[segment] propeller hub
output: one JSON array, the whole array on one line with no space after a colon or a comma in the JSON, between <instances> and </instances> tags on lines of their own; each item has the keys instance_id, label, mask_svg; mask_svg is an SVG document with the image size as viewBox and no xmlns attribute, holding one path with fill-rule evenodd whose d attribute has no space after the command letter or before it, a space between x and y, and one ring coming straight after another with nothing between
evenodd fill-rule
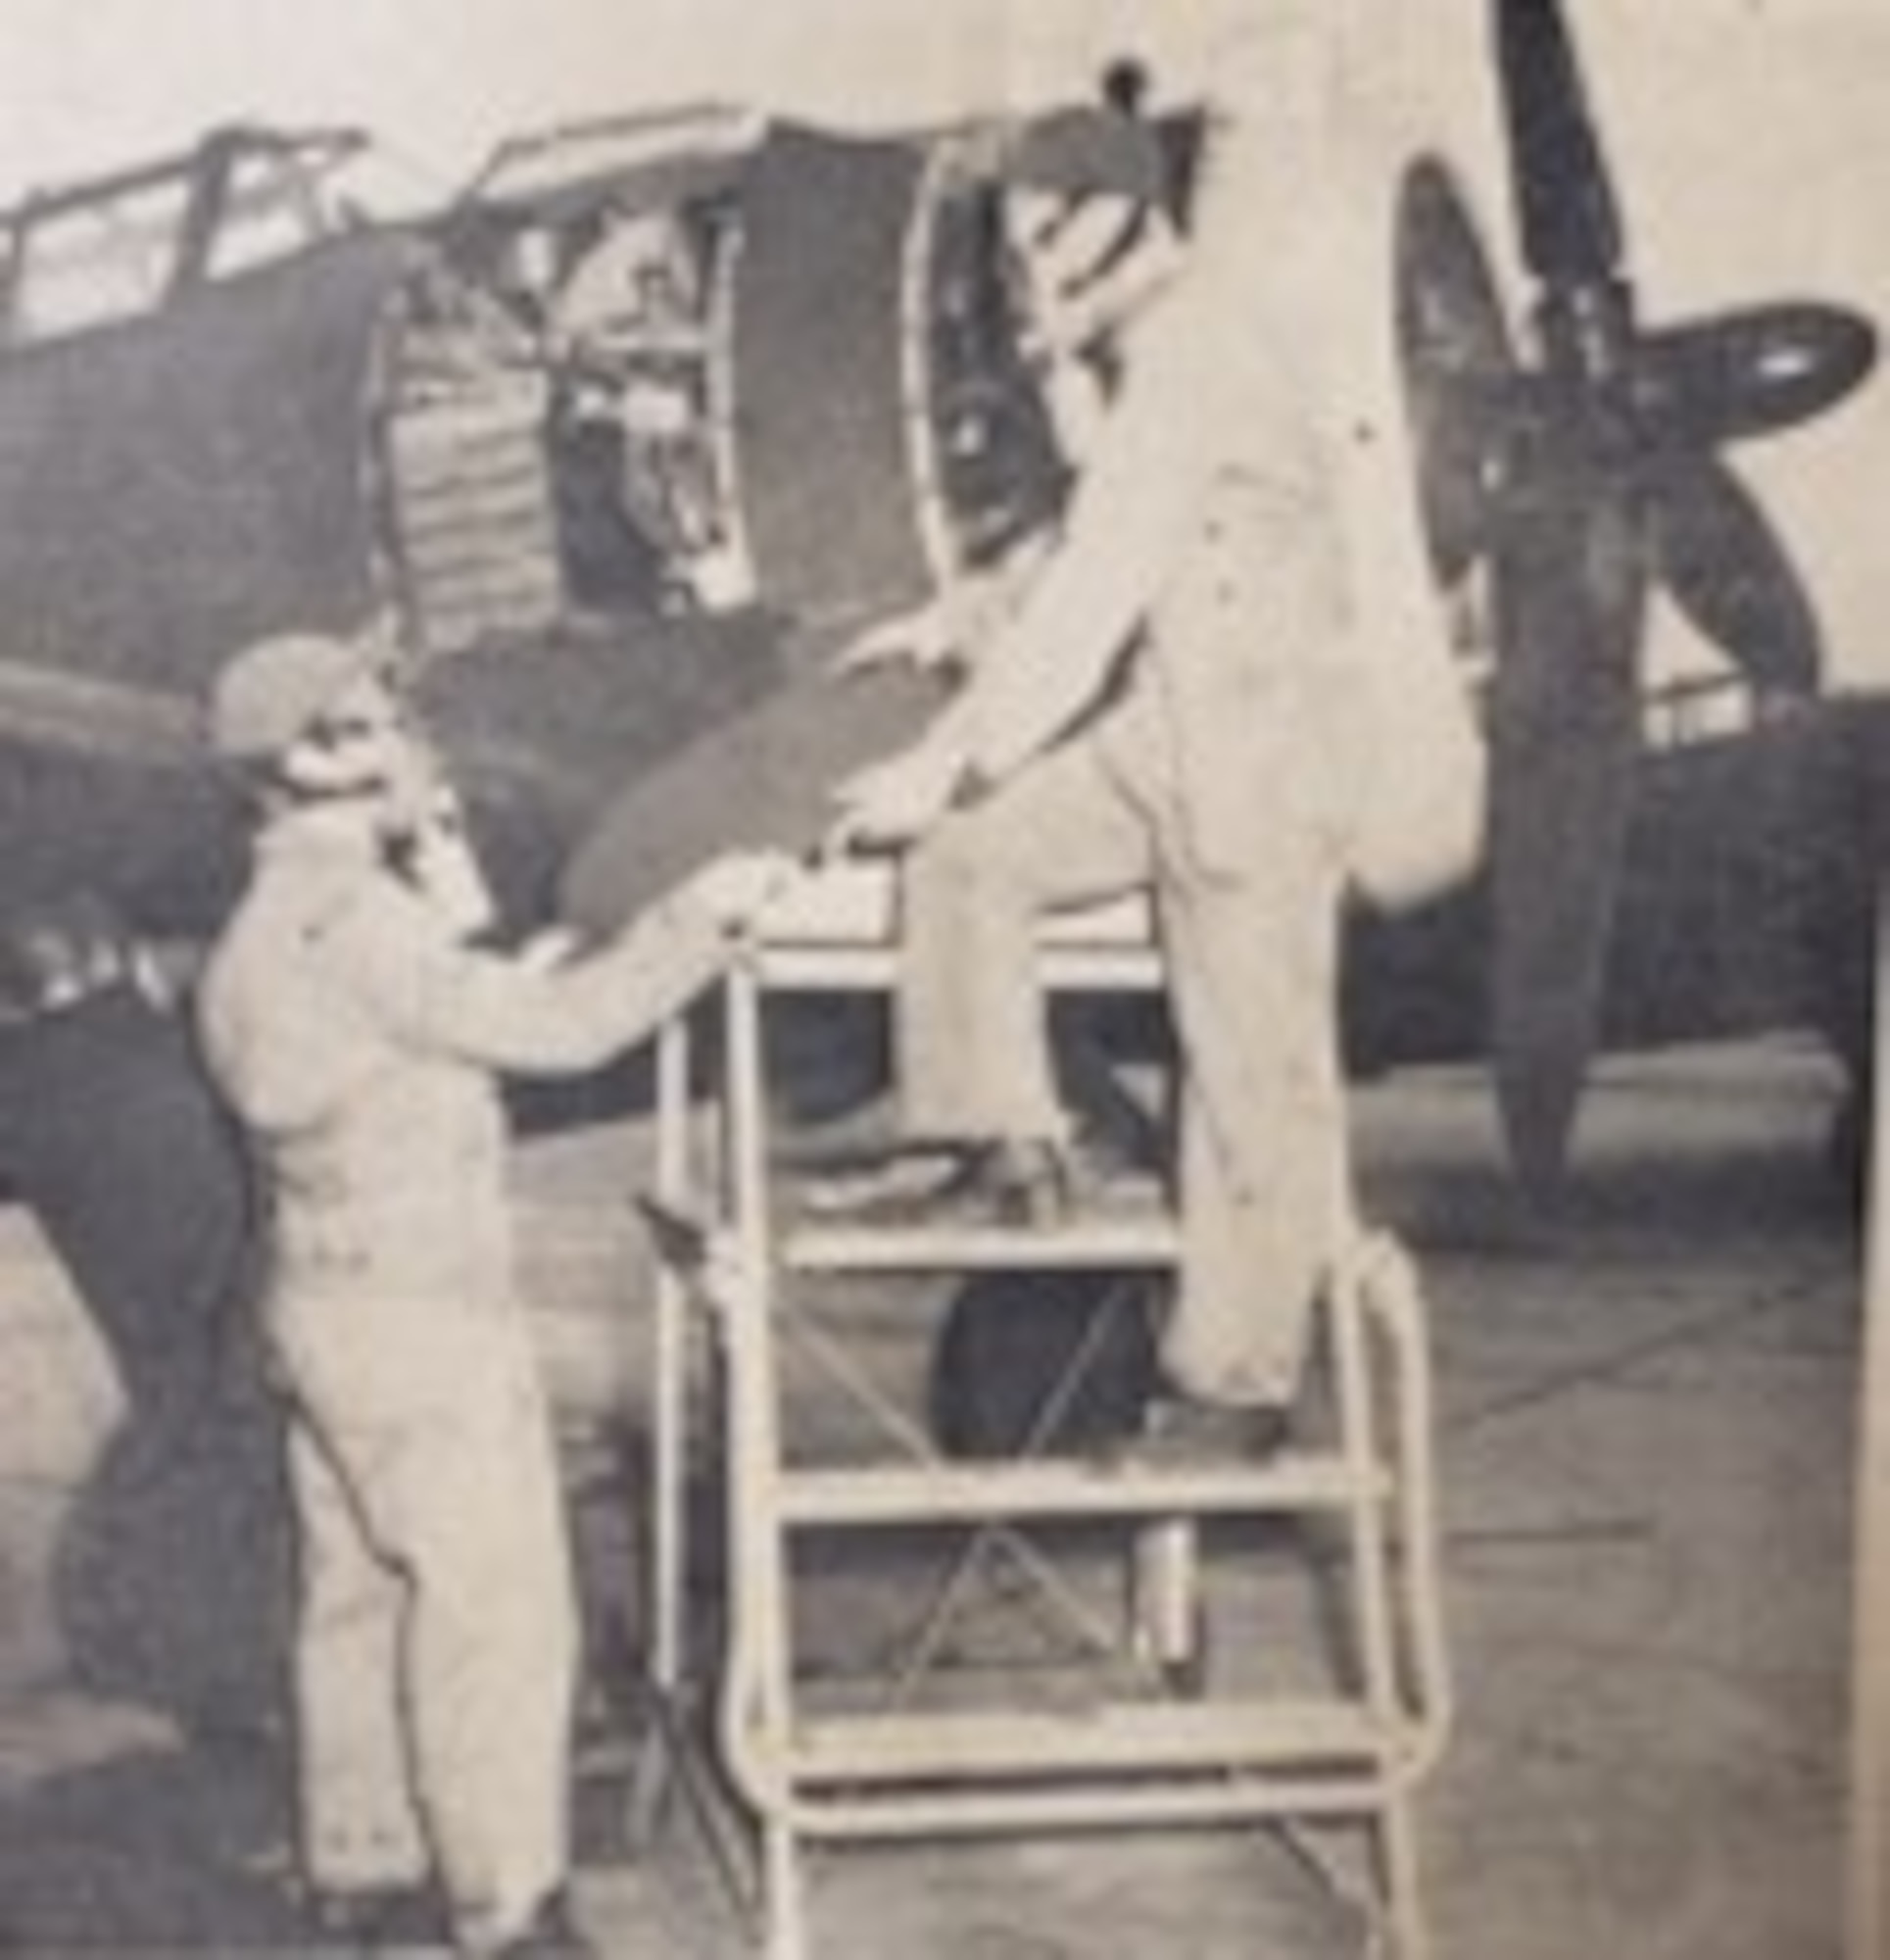
<instances>
[{"instance_id":1,"label":"propeller hub","mask_svg":"<svg viewBox=\"0 0 1890 1960\"><path fill-rule=\"evenodd\" d=\"M1632 372L1636 331L1633 290L1623 278L1547 288L1535 308L1534 318L1543 361L1548 372L1573 390L1605 391L1624 386Z\"/></svg>"}]
</instances>

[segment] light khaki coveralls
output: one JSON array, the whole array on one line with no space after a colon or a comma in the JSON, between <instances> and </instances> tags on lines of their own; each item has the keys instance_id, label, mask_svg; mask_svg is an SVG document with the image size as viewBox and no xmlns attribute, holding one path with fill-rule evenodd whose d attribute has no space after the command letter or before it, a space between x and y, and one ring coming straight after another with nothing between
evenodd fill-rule
<instances>
[{"instance_id":1,"label":"light khaki coveralls","mask_svg":"<svg viewBox=\"0 0 1890 1960\"><path fill-rule=\"evenodd\" d=\"M1028 764L990 799L946 816L910 854L903 878L904 957L897 1019L903 1126L916 1137L1057 1137L1065 1125L1050 1073L1032 949L1042 910L1153 887L1182 1051L1181 1271L1162 1360L1176 1387L1211 1401L1283 1405L1293 1397L1315 1292L1352 1218L1352 1195L1336 1035L1337 941L1346 864L1319 655L1344 628L1342 574L1333 497L1296 401L1291 370L1257 335L1216 332L1195 343L1206 362L1184 395L1159 365L1139 376L1139 396L1117 413L1146 427L1118 433L1118 451L1027 612L1031 632L1083 631L1082 598L1121 555L1161 557L1120 698L1083 731ZM1179 518L1170 509L1175 419L1200 416L1217 432ZM1139 536L1152 527L1176 532L1157 549Z\"/></svg>"},{"instance_id":2,"label":"light khaki coveralls","mask_svg":"<svg viewBox=\"0 0 1890 1960\"><path fill-rule=\"evenodd\" d=\"M551 972L465 948L440 906L383 867L370 846L305 811L284 816L261 834L252 884L204 974L200 1013L211 1067L255 1140L273 1210L264 1328L290 1414L291 1473L302 1536L302 1594L295 1654L302 1854L311 1883L339 1892L441 1879L462 1948L475 1953L517 1931L567 1870L567 1753L576 1657L571 1571L555 1454L527 1317L514 1290L504 1123L494 1070L583 1070L639 1038L705 982L722 958L721 927L680 899L651 913L601 955Z\"/></svg>"},{"instance_id":3,"label":"light khaki coveralls","mask_svg":"<svg viewBox=\"0 0 1890 1960\"><path fill-rule=\"evenodd\" d=\"M1149 885L1156 901L1183 1057L1182 1264L1162 1360L1175 1388L1210 1402L1282 1405L1294 1396L1317 1291L1356 1228L1338 1050L1338 938L1347 890L1395 907L1436 893L1467 872L1481 841L1481 751L1442 627L1424 548L1396 360L1392 243L1404 145L1399 116L1348 95L1352 53L1374 32L1369 9L1317 0L1230 3L1215 82L1230 112L1210 126L1187 265L1124 335L1125 385L1075 491L1060 539L1012 617L981 653L971 683L913 750L851 792L855 834L898 834L946 781L998 787L920 831L905 870L899 1061L905 1128L918 1138L1055 1137L1065 1125L1050 1079L1031 947L1041 911Z\"/></svg>"}]
</instances>

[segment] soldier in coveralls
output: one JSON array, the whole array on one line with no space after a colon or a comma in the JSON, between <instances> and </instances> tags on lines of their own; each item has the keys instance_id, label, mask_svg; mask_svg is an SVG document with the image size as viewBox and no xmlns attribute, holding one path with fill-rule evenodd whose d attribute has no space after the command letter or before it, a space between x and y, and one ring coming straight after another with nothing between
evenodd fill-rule
<instances>
[{"instance_id":1,"label":"soldier in coveralls","mask_svg":"<svg viewBox=\"0 0 1890 1960\"><path fill-rule=\"evenodd\" d=\"M251 883L202 978L201 1020L212 1069L251 1136L270 1209L271 1259L261 1304L267 1342L286 1403L303 1578L295 1659L301 1855L320 1930L371 1941L407 1931L437 1889L459 1951L488 1959L587 1952L567 1913L567 1759L576 1644L568 1545L550 1428L527 1318L515 1294L498 1070L581 1072L638 1040L717 973L735 931L781 874L769 858L722 858L608 944L558 965L475 949L481 887L427 752L412 734L371 644L294 635L259 643L225 667L211 704L212 742L252 792L259 819Z\"/></svg>"},{"instance_id":2,"label":"soldier in coveralls","mask_svg":"<svg viewBox=\"0 0 1890 1960\"><path fill-rule=\"evenodd\" d=\"M1048 1065L1032 945L1043 910L1153 889L1180 1042L1183 1083L1179 1176L1183 1243L1177 1296L1164 1332L1156 1428L1197 1444L1266 1450L1281 1440L1300 1384L1313 1303L1356 1228L1336 1029L1338 932L1346 887L1395 875L1371 861L1389 830L1411 889L1448 884L1474 858L1478 815L1475 743L1435 622L1403 613L1430 596L1401 482L1393 524L1363 523L1349 494L1385 437L1384 416L1351 412L1361 338L1389 308L1378 259L1357 278L1348 255L1361 227L1334 0L1256 7L1229 3L1188 261L1124 337L1124 388L1102 425L1052 554L1010 619L975 657L972 679L912 748L843 786L837 837L849 846L912 846L904 861L897 1066L907 1141L957 1146L958 1160L931 1198L1019 1223L1051 1218L1069 1200L1071 1135ZM1384 817L1395 754L1376 752L1363 675L1391 665L1401 640L1411 652L1394 682L1414 699L1433 695L1462 737L1420 761L1411 809Z\"/></svg>"}]
</instances>

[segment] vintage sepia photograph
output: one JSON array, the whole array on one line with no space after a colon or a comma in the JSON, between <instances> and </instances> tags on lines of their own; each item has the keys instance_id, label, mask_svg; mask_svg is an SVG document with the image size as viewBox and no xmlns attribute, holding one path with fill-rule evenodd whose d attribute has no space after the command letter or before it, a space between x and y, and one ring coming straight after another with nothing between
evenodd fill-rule
<instances>
[{"instance_id":1,"label":"vintage sepia photograph","mask_svg":"<svg viewBox=\"0 0 1890 1960\"><path fill-rule=\"evenodd\" d=\"M11 0L0 6L0 1956L349 1960L1890 1960L1890 1160L1875 1152L1890 974L1890 16L1869 0Z\"/></svg>"}]
</instances>

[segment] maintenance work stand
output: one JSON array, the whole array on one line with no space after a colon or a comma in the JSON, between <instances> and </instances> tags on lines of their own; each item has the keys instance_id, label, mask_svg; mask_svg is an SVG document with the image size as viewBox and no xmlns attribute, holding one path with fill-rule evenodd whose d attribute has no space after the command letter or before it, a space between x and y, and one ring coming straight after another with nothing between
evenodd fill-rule
<instances>
[{"instance_id":1,"label":"maintenance work stand","mask_svg":"<svg viewBox=\"0 0 1890 1960\"><path fill-rule=\"evenodd\" d=\"M1445 1744L1450 1691L1439 1595L1428 1326L1412 1264L1387 1235L1363 1233L1325 1298L1308 1390L1287 1446L1265 1458L1179 1463L1057 1446L1055 1417L1095 1356L1079 1347L1019 1451L972 1459L944 1452L924 1408L924 1319L969 1274L1018 1272L1164 1275L1177 1255L1173 1209L1158 1182L1049 1226L849 1223L804 1206L771 1085L772 1027L782 1003L817 996L884 997L897 974L897 898L885 868L844 866L811 877L766 919L715 1000L709 1040L700 1011L668 1024L658 1039L656 1359L651 1415L654 1510L651 1696L655 1725L633 1803L632 1834L648 1832L660 1796L681 1781L711 1824L691 1711L712 1698L713 1756L745 1828L713 1828L770 1960L807 1960L809 1849L866 1840L1258 1824L1278 1832L1357 1917L1361 1953L1427 1960L1412 1802ZM1164 984L1147 906L1139 903L1048 921L1038 955L1044 995L1149 996ZM723 1591L705 1641L691 1584L691 1473L705 1466L724 1480ZM693 1675L704 1645L719 1645L716 1678L700 1690Z\"/></svg>"}]
</instances>

